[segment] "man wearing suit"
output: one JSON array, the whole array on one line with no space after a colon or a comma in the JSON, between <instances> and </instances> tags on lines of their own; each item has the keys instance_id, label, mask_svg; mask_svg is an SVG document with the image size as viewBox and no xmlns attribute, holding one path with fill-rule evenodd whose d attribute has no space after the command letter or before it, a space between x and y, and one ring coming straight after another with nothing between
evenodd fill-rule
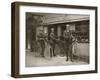
<instances>
[{"instance_id":1,"label":"man wearing suit","mask_svg":"<svg viewBox=\"0 0 100 80\"><path fill-rule=\"evenodd\" d=\"M54 28L51 28L50 39L51 51L50 49L51 53L50 51L51 57L53 56L56 56L55 51L55 40L56 40L54 32Z\"/></svg>"},{"instance_id":2,"label":"man wearing suit","mask_svg":"<svg viewBox=\"0 0 100 80\"><path fill-rule=\"evenodd\" d=\"M41 49L41 53L40 53L43 58L44 56L45 44L45 40L44 42L45 36L43 30L40 29L39 34L37 36L38 40L40 44Z\"/></svg>"},{"instance_id":3,"label":"man wearing suit","mask_svg":"<svg viewBox=\"0 0 100 80\"><path fill-rule=\"evenodd\" d=\"M64 47L66 54L66 61L70 60L69 59L69 57L72 62L73 62L72 56L73 58L72 51L72 41L73 37L71 31L69 29L70 25L68 23L66 26L66 29L63 34L64 39L65 43L65 47L64 45L65 49Z\"/></svg>"}]
</instances>

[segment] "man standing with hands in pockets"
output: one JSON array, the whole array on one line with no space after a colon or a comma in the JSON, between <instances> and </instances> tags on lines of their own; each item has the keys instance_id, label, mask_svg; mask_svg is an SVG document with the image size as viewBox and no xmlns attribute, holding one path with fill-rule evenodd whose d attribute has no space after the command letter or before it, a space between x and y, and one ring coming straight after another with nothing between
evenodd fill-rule
<instances>
[{"instance_id":1,"label":"man standing with hands in pockets","mask_svg":"<svg viewBox=\"0 0 100 80\"><path fill-rule=\"evenodd\" d=\"M72 41L73 37L71 32L69 28L71 26L68 24L67 23L66 28L64 31L63 35L65 43L64 50L65 48L66 56L66 61L70 60L69 59L70 57L70 59L73 63L73 59L72 48Z\"/></svg>"}]
</instances>

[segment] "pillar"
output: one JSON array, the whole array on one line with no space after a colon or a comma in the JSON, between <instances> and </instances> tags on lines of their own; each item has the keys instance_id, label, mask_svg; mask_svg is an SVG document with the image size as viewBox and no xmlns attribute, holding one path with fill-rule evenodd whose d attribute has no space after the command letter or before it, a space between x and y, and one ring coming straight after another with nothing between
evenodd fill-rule
<instances>
[{"instance_id":1,"label":"pillar","mask_svg":"<svg viewBox=\"0 0 100 80\"><path fill-rule=\"evenodd\" d=\"M58 26L57 29L57 35L58 37L61 36L61 26Z\"/></svg>"}]
</instances>

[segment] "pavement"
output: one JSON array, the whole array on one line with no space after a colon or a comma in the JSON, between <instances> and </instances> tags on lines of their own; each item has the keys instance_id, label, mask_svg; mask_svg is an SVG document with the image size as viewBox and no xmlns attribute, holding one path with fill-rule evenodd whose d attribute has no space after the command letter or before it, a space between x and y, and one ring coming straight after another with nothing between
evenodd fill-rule
<instances>
[{"instance_id":1,"label":"pavement","mask_svg":"<svg viewBox=\"0 0 100 80\"><path fill-rule=\"evenodd\" d=\"M58 55L54 57L48 57L50 56L46 57L48 56L44 57L41 57L38 53L26 51L26 67L33 67L46 66L61 66L65 65L63 66L67 65L65 66L70 65L76 65L89 64L83 61L77 60L79 59L75 60L74 61L74 62L69 61L71 60L67 61L66 62L66 57L64 56L60 56Z\"/></svg>"}]
</instances>

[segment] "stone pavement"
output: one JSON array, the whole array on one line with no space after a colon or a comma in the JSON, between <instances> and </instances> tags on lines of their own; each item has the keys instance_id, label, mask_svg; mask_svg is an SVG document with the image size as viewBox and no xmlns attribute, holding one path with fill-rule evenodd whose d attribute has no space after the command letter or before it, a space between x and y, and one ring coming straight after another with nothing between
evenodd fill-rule
<instances>
[{"instance_id":1,"label":"stone pavement","mask_svg":"<svg viewBox=\"0 0 100 80\"><path fill-rule=\"evenodd\" d=\"M34 55L34 53L33 52L28 52L26 53L26 60L25 61L26 61L26 67L39 67L39 66L63 66L63 65L81 65L81 64L88 64L88 63L82 61L79 61L79 60L74 60L74 62L68 61L66 62L66 57L65 56L62 57L58 55L58 56L50 58L50 57L44 57L44 58L39 56L39 55L37 56L37 55ZM37 54L35 53L35 54Z\"/></svg>"}]
</instances>

